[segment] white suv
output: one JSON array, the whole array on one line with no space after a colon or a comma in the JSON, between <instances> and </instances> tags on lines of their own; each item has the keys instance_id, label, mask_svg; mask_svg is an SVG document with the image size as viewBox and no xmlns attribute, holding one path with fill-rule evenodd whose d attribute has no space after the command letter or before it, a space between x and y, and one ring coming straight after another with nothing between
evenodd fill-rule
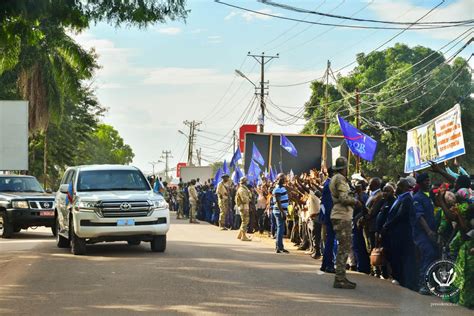
<instances>
[{"instance_id":1,"label":"white suv","mask_svg":"<svg viewBox=\"0 0 474 316\"><path fill-rule=\"evenodd\" d=\"M143 241L151 242L151 250L155 252L164 252L166 248L166 235L169 229L170 222L168 205L160 194L154 193L150 185L140 170L134 167L119 165L91 165L68 168L65 173L55 199L55 210L57 233L57 247L62 248L71 247L72 253L76 255L82 255L86 253L86 244L115 241L126 241L131 245L138 245Z\"/></svg>"}]
</instances>

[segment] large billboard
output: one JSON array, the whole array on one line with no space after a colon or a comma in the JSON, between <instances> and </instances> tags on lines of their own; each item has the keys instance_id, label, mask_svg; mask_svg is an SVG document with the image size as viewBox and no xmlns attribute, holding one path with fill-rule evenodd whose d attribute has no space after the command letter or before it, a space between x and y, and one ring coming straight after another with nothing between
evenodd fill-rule
<instances>
[{"instance_id":1,"label":"large billboard","mask_svg":"<svg viewBox=\"0 0 474 316\"><path fill-rule=\"evenodd\" d=\"M28 101L0 101L0 170L6 171L9 170L28 170Z\"/></svg>"},{"instance_id":2,"label":"large billboard","mask_svg":"<svg viewBox=\"0 0 474 316\"><path fill-rule=\"evenodd\" d=\"M288 173L291 169L296 174L307 172L312 169L321 169L323 135L314 135L284 134L296 148L298 152L298 156L294 157L280 146L280 134L256 133L246 133L246 150L244 155L245 171L247 172L251 161L253 144L255 144L262 155L266 165L261 170L267 169L271 166L279 172L281 171ZM327 162L329 168L339 156L348 157L348 149L343 136L327 136Z\"/></svg>"},{"instance_id":3,"label":"large billboard","mask_svg":"<svg viewBox=\"0 0 474 316\"><path fill-rule=\"evenodd\" d=\"M461 119L461 112L460 105L456 104L453 108L424 124L416 127L407 132L407 140L405 166L405 172L408 173L429 167L429 161L439 163L459 156L465 154L465 149L462 130Z\"/></svg>"}]
</instances>

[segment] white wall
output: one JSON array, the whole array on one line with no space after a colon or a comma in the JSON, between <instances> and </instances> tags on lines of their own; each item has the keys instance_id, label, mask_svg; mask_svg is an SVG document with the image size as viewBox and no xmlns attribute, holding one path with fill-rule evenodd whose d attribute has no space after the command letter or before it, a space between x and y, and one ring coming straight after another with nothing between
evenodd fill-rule
<instances>
[{"instance_id":1,"label":"white wall","mask_svg":"<svg viewBox=\"0 0 474 316\"><path fill-rule=\"evenodd\" d=\"M4 101L0 100L0 170L28 170L28 101Z\"/></svg>"}]
</instances>

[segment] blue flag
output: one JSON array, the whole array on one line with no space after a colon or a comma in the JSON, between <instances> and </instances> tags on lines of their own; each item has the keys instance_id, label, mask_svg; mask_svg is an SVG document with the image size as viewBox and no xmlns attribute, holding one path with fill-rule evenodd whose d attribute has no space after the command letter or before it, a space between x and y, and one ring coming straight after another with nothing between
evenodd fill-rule
<instances>
[{"instance_id":1,"label":"blue flag","mask_svg":"<svg viewBox=\"0 0 474 316\"><path fill-rule=\"evenodd\" d=\"M230 167L232 168L236 168L238 161L242 159L241 152L240 153L240 148L237 148L236 152L234 154L230 163Z\"/></svg>"},{"instance_id":2,"label":"blue flag","mask_svg":"<svg viewBox=\"0 0 474 316\"><path fill-rule=\"evenodd\" d=\"M216 173L213 181L213 185L216 186L220 181L221 176L222 178L223 173L222 168L219 168Z\"/></svg>"},{"instance_id":3,"label":"blue flag","mask_svg":"<svg viewBox=\"0 0 474 316\"><path fill-rule=\"evenodd\" d=\"M272 181L275 181L276 180L278 175L277 172L276 168L274 166L271 171L272 175Z\"/></svg>"},{"instance_id":4,"label":"blue flag","mask_svg":"<svg viewBox=\"0 0 474 316\"><path fill-rule=\"evenodd\" d=\"M282 147L290 154L294 157L297 157L298 155L297 150L295 147L287 137L282 134L280 137L280 146Z\"/></svg>"},{"instance_id":5,"label":"blue flag","mask_svg":"<svg viewBox=\"0 0 474 316\"><path fill-rule=\"evenodd\" d=\"M377 146L377 142L373 139L360 131L355 127L343 119L338 115L339 124L347 144L353 154L358 156L363 159L369 161L373 161Z\"/></svg>"},{"instance_id":6,"label":"blue flag","mask_svg":"<svg viewBox=\"0 0 474 316\"><path fill-rule=\"evenodd\" d=\"M252 160L254 160L260 164L260 165L264 165L265 163L263 157L259 151L255 143L253 143L252 156Z\"/></svg>"},{"instance_id":7,"label":"blue flag","mask_svg":"<svg viewBox=\"0 0 474 316\"><path fill-rule=\"evenodd\" d=\"M261 170L259 166L256 162L252 160L250 164L248 172L247 171L247 176L249 183L255 183L260 175L261 171Z\"/></svg>"},{"instance_id":8,"label":"blue flag","mask_svg":"<svg viewBox=\"0 0 474 316\"><path fill-rule=\"evenodd\" d=\"M243 176L243 174L239 167L237 166L236 166L234 171L232 175L232 179L234 183L235 184L237 185L240 181L240 180Z\"/></svg>"},{"instance_id":9,"label":"blue flag","mask_svg":"<svg viewBox=\"0 0 474 316\"><path fill-rule=\"evenodd\" d=\"M275 180L272 167L270 167L270 170L268 174L267 179L271 181L271 182L275 182L273 181Z\"/></svg>"},{"instance_id":10,"label":"blue flag","mask_svg":"<svg viewBox=\"0 0 474 316\"><path fill-rule=\"evenodd\" d=\"M223 174L226 174L230 176L230 171L228 166L226 160L224 160L223 169L222 167Z\"/></svg>"}]
</instances>

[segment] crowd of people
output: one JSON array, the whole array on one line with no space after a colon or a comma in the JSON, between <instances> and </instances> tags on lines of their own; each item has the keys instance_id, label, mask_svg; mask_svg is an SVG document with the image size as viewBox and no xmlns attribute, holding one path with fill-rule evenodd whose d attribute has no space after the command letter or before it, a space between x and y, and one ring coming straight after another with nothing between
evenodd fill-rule
<instances>
[{"instance_id":1,"label":"crowd of people","mask_svg":"<svg viewBox=\"0 0 474 316\"><path fill-rule=\"evenodd\" d=\"M288 253L284 246L284 238L313 259L322 259L320 270L335 275L334 288L354 289L357 285L346 278L347 269L384 279L425 295L430 295L431 291L426 285L427 271L435 261L442 258L455 261L455 279L452 275L454 286L460 290L457 294L444 299L472 308L474 307L474 195L470 176L462 169L460 175L433 163L431 169L433 176L423 173L400 178L393 182L376 177L369 178L359 173L348 176L347 159L340 157L333 166L324 172L314 170L297 176L280 173L273 182L262 174L257 183L249 183L244 176L235 184L226 173L216 187L210 179L203 183L198 179L172 187L160 181L155 181L155 192L161 192L178 218L189 219L190 223L208 222L217 226L222 230L238 230L237 238L243 241L252 241L252 234L267 235L275 240L275 252L281 254Z\"/></svg>"}]
</instances>

